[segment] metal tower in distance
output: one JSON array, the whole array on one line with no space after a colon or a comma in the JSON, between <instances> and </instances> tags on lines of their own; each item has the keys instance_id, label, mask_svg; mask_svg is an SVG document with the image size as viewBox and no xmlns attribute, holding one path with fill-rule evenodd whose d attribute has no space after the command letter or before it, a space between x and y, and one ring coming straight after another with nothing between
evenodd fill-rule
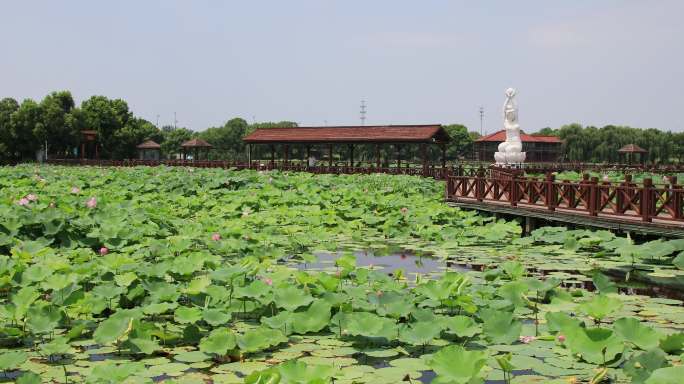
<instances>
[{"instance_id":1,"label":"metal tower in distance","mask_svg":"<svg viewBox=\"0 0 684 384\"><path fill-rule=\"evenodd\" d=\"M361 124L363 127L365 125L367 109L366 111L366 104L365 100L361 100L360 112L360 116Z\"/></svg>"}]
</instances>

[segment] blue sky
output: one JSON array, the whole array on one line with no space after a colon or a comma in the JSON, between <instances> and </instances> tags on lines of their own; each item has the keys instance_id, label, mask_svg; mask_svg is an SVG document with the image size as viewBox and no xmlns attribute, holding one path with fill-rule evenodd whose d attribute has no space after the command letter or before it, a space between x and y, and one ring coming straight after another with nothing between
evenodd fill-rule
<instances>
[{"instance_id":1,"label":"blue sky","mask_svg":"<svg viewBox=\"0 0 684 384\"><path fill-rule=\"evenodd\" d=\"M504 88L517 87L521 126L530 132L571 122L600 125L612 123L684 131L684 0L646 1L447 1L357 0L223 1L39 1L25 0L0 3L0 97L41 99L48 91L70 89L78 101L95 94L126 99L136 115L161 124L171 124L176 111L179 124L199 131L238 115L250 121L293 120L305 125L358 124L360 99L368 100L368 124L432 123L464 123L472 130L479 130L478 106L485 107L485 129L490 132L500 129Z\"/></svg>"}]
</instances>

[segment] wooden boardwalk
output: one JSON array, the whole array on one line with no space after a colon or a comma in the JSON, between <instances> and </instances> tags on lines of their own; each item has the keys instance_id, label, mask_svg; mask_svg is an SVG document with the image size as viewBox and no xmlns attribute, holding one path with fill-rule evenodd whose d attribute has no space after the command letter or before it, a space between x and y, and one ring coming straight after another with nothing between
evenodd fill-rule
<instances>
[{"instance_id":1,"label":"wooden boardwalk","mask_svg":"<svg viewBox=\"0 0 684 384\"><path fill-rule=\"evenodd\" d=\"M517 177L485 177L481 171L477 176L447 176L446 199L450 205L498 214L503 214L613 230L669 237L684 237L684 188L677 184L677 178L671 178L669 184L656 185L646 178L642 184L633 183L629 176L621 183L601 182L586 175L583 180L575 182L567 181L557 182L550 174L544 179Z\"/></svg>"}]
</instances>

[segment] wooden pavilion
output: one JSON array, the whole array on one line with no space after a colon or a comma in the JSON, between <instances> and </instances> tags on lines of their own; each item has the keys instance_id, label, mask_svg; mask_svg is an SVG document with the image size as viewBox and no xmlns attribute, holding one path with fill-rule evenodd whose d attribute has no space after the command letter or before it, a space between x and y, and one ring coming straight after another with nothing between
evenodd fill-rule
<instances>
[{"instance_id":1,"label":"wooden pavilion","mask_svg":"<svg viewBox=\"0 0 684 384\"><path fill-rule=\"evenodd\" d=\"M195 138L187 141L181 144L182 154L183 159L186 160L189 152L193 155L192 160L199 160L200 154L204 153L206 159L208 159L209 150L213 148L213 146L207 142L199 138Z\"/></svg>"},{"instance_id":2,"label":"wooden pavilion","mask_svg":"<svg viewBox=\"0 0 684 384\"><path fill-rule=\"evenodd\" d=\"M147 140L136 147L138 151L139 156L137 157L141 160L160 160L160 152L161 148L160 144L159 144L152 140Z\"/></svg>"},{"instance_id":3,"label":"wooden pavilion","mask_svg":"<svg viewBox=\"0 0 684 384\"><path fill-rule=\"evenodd\" d=\"M80 159L99 159L99 155L97 137L97 130L81 130L81 138Z\"/></svg>"},{"instance_id":4,"label":"wooden pavilion","mask_svg":"<svg viewBox=\"0 0 684 384\"><path fill-rule=\"evenodd\" d=\"M381 168L381 145L391 145L396 156L397 167L401 167L402 160L401 153L402 147L410 145L419 146L424 169L428 164L428 145L437 145L441 150L441 164L444 168L446 161L446 144L450 141L450 137L440 124L429 125L400 125L366 126L303 127L260 128L243 138L244 142L248 144L248 156L251 164L254 145L267 145L270 149L270 157L271 165L275 164L276 150L276 145L281 146L283 163L287 164L290 160L290 152L291 146L304 146L306 153L306 159L311 159L312 148L323 147L327 150L327 160L329 168L333 166L333 150L343 146L347 146L348 160L349 166L354 167L354 150L356 145L373 145L374 149L375 167Z\"/></svg>"},{"instance_id":5,"label":"wooden pavilion","mask_svg":"<svg viewBox=\"0 0 684 384\"><path fill-rule=\"evenodd\" d=\"M632 164L634 159L635 154L639 155L641 163L645 163L645 155L648 151L635 144L628 144L619 149L617 153L624 155L625 159L628 164Z\"/></svg>"}]
</instances>

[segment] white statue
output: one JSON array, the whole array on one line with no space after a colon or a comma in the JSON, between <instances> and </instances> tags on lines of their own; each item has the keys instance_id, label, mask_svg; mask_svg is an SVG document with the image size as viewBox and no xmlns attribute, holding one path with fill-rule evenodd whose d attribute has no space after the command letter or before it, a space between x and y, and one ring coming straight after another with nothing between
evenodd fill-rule
<instances>
[{"instance_id":1,"label":"white statue","mask_svg":"<svg viewBox=\"0 0 684 384\"><path fill-rule=\"evenodd\" d=\"M508 88L505 92L506 100L503 106L504 123L504 127L506 134L506 140L498 146L498 151L494 155L496 163L500 165L523 163L526 157L526 153L522 151L522 144L520 134L520 127L518 123L518 109L517 104L514 99L516 92L514 88Z\"/></svg>"}]
</instances>

